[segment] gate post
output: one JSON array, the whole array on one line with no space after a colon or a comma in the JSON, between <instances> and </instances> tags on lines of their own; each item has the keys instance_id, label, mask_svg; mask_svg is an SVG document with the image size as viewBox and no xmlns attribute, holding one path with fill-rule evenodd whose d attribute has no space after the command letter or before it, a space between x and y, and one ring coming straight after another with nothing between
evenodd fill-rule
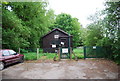
<instances>
[{"instance_id":1,"label":"gate post","mask_svg":"<svg viewBox=\"0 0 120 81\"><path fill-rule=\"evenodd\" d=\"M86 59L86 45L84 48L84 59Z\"/></svg>"},{"instance_id":2,"label":"gate post","mask_svg":"<svg viewBox=\"0 0 120 81\"><path fill-rule=\"evenodd\" d=\"M60 55L61 49L59 47L58 52L58 59L60 62Z\"/></svg>"},{"instance_id":3,"label":"gate post","mask_svg":"<svg viewBox=\"0 0 120 81\"><path fill-rule=\"evenodd\" d=\"M70 60L72 60L72 48L70 46Z\"/></svg>"},{"instance_id":4,"label":"gate post","mask_svg":"<svg viewBox=\"0 0 120 81\"><path fill-rule=\"evenodd\" d=\"M39 55L38 57L39 53L39 48L37 48L37 60L39 59Z\"/></svg>"}]
</instances>

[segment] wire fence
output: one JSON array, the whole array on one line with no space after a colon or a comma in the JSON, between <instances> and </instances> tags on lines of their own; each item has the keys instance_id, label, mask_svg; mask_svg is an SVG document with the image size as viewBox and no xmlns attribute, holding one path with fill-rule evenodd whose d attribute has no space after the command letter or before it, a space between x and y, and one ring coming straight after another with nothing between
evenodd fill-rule
<instances>
[{"instance_id":1,"label":"wire fence","mask_svg":"<svg viewBox=\"0 0 120 81\"><path fill-rule=\"evenodd\" d=\"M99 46L84 46L86 47L82 47L72 48L72 53L71 51L72 55L72 59L75 59L77 57L78 59L82 59L85 58L83 59L90 58L111 58L111 53L112 53L110 49L110 48L103 47ZM59 48L19 48L18 52L22 54L24 54L25 58L25 60L30 60L45 59L54 59L54 57L58 58L59 60L58 56L60 55L57 55L62 53L58 53L63 51L59 51Z\"/></svg>"},{"instance_id":2,"label":"wire fence","mask_svg":"<svg viewBox=\"0 0 120 81\"><path fill-rule=\"evenodd\" d=\"M58 58L59 54L58 56L59 52L59 48L19 48L18 51L19 53L24 55L25 56L25 60L31 60L44 59L54 59L55 56L57 60L58 59L60 58ZM85 57L84 56L83 48L72 48L73 53L79 58L77 59L81 59ZM72 53L72 59L75 59L75 57Z\"/></svg>"},{"instance_id":3,"label":"wire fence","mask_svg":"<svg viewBox=\"0 0 120 81\"><path fill-rule=\"evenodd\" d=\"M19 51L19 53L24 55L24 59L27 60L32 60L45 59L53 59L56 55L57 57L57 53L53 52L55 53L51 52L53 53L49 52L44 52L44 49L40 48L19 48L18 53ZM51 50L53 49L48 48ZM47 49L46 48L46 50L47 50Z\"/></svg>"}]
</instances>

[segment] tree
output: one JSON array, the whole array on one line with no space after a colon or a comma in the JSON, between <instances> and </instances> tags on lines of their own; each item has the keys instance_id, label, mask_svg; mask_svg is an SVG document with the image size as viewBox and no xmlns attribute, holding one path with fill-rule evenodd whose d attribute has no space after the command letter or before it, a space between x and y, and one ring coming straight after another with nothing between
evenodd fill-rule
<instances>
[{"instance_id":1,"label":"tree","mask_svg":"<svg viewBox=\"0 0 120 81\"><path fill-rule=\"evenodd\" d=\"M3 28L2 32L2 36L3 38L2 39L3 43L2 41L3 47L4 48L11 48L15 49L21 47L21 46L25 47L29 45L29 44L26 39L29 37L29 32L30 34L29 29L26 28L26 26L22 26L21 23L22 21L19 19L18 18L15 14L14 12L10 12L9 10L3 8L2 12L3 11L4 12L2 16L2 21L3 19L2 26L2 30Z\"/></svg>"},{"instance_id":2,"label":"tree","mask_svg":"<svg viewBox=\"0 0 120 81\"><path fill-rule=\"evenodd\" d=\"M79 43L81 43L81 39L80 34L81 33L80 30L81 26L80 23L79 23L77 18L72 18L71 15L63 13L62 13L56 16L56 18L55 23L50 27L51 29L55 28L59 28L72 35L73 35L73 46L76 47L82 44Z\"/></svg>"},{"instance_id":3,"label":"tree","mask_svg":"<svg viewBox=\"0 0 120 81\"><path fill-rule=\"evenodd\" d=\"M87 27L87 29L86 38L84 42L85 45L90 46L94 46L98 45L98 41L102 39L103 37L103 30L101 25L99 24L101 23L95 23L97 24L93 23L91 24Z\"/></svg>"},{"instance_id":4,"label":"tree","mask_svg":"<svg viewBox=\"0 0 120 81\"><path fill-rule=\"evenodd\" d=\"M3 4L2 9L3 13L2 17L3 21L2 24L3 34L2 32L3 36L3 48L5 48L18 49L19 47L24 48L28 47L29 48L36 48L41 46L41 38L47 31L48 33L49 27L52 23L50 20L51 20L51 19L49 14L54 15L53 11L49 10L46 10L47 4L46 2L10 2L7 4ZM8 7L12 9L11 10L9 9L8 8Z\"/></svg>"},{"instance_id":5,"label":"tree","mask_svg":"<svg viewBox=\"0 0 120 81\"><path fill-rule=\"evenodd\" d=\"M113 56L116 61L120 64L120 59L119 61L120 55L120 51L119 53L120 47L120 13L119 15L120 9L120 1L118 2L106 2L106 6L105 13L107 15L104 19L104 20L106 23L106 30L108 31L108 35L110 36L108 36L111 41L112 41L110 45L112 46Z\"/></svg>"},{"instance_id":6,"label":"tree","mask_svg":"<svg viewBox=\"0 0 120 81\"><path fill-rule=\"evenodd\" d=\"M120 24L119 26L120 20L120 13L119 15L120 7L120 2L106 2L106 9L100 12L101 13L103 14L100 14L98 12L97 16L96 13L94 16L90 16L92 17L91 20L93 20L93 23L89 25L88 24L87 30L87 34L86 39L84 43L86 45L94 45L103 46L107 48L108 46L109 48L109 52L111 49L112 59L113 59L118 63L120 64L120 59L119 61L120 55L120 51L119 53L120 47ZM101 15L106 17L102 18L104 19L100 19L100 17Z\"/></svg>"},{"instance_id":7,"label":"tree","mask_svg":"<svg viewBox=\"0 0 120 81\"><path fill-rule=\"evenodd\" d=\"M40 43L39 44L40 40L39 42L40 39L44 34L45 33L48 31L48 27L47 22L48 24L47 16L44 14L46 14L46 10L45 8L47 5L47 3L43 2L26 2L28 3L24 2L25 3L21 2L23 3L11 3L12 8L13 10L22 21L22 24L30 28L31 29L31 33L29 38L28 40L30 44L30 47L33 48L39 47Z\"/></svg>"}]
</instances>

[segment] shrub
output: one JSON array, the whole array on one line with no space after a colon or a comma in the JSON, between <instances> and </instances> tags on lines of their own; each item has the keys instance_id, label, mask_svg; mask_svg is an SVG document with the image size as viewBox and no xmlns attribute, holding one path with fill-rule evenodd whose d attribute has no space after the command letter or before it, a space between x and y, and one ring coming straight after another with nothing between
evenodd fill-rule
<instances>
[{"instance_id":1,"label":"shrub","mask_svg":"<svg viewBox=\"0 0 120 81\"><path fill-rule=\"evenodd\" d=\"M20 52L23 53L28 53L28 50L22 49L20 49Z\"/></svg>"},{"instance_id":2,"label":"shrub","mask_svg":"<svg viewBox=\"0 0 120 81\"><path fill-rule=\"evenodd\" d=\"M32 52L28 52L30 53L24 53L24 57L26 58L23 59L28 60L36 60L37 58L37 54Z\"/></svg>"},{"instance_id":3,"label":"shrub","mask_svg":"<svg viewBox=\"0 0 120 81\"><path fill-rule=\"evenodd\" d=\"M39 49L39 53L43 53L43 49Z\"/></svg>"}]
</instances>

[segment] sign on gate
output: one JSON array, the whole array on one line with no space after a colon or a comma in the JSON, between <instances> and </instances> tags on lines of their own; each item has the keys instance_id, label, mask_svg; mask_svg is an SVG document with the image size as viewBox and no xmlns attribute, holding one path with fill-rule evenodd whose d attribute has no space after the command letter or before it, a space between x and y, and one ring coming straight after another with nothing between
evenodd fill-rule
<instances>
[{"instance_id":1,"label":"sign on gate","mask_svg":"<svg viewBox=\"0 0 120 81\"><path fill-rule=\"evenodd\" d=\"M61 59L65 59L70 58L70 51L69 53L70 49L68 48L60 48L61 52L60 50L60 57Z\"/></svg>"},{"instance_id":2,"label":"sign on gate","mask_svg":"<svg viewBox=\"0 0 120 81\"><path fill-rule=\"evenodd\" d=\"M71 43L70 41L71 39L70 40L71 36L67 36L65 37L59 37L60 51L60 59L69 59L70 57L70 51Z\"/></svg>"},{"instance_id":3,"label":"sign on gate","mask_svg":"<svg viewBox=\"0 0 120 81\"><path fill-rule=\"evenodd\" d=\"M68 48L62 48L62 53L68 53Z\"/></svg>"}]
</instances>

